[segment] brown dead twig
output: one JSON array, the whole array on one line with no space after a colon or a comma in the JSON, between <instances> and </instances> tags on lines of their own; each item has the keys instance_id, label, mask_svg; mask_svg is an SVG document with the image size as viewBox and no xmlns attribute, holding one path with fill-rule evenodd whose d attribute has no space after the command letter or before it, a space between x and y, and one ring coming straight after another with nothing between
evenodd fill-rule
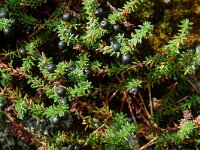
<instances>
[{"instance_id":1,"label":"brown dead twig","mask_svg":"<svg viewBox=\"0 0 200 150\"><path fill-rule=\"evenodd\" d=\"M0 69L3 68L5 68L7 72L8 71L10 74L11 72L11 75L15 76L19 76L20 79L28 75L26 75L26 74L21 72L19 68L14 69L9 67L8 65L0 61Z\"/></svg>"},{"instance_id":2,"label":"brown dead twig","mask_svg":"<svg viewBox=\"0 0 200 150\"><path fill-rule=\"evenodd\" d=\"M200 94L200 92L193 83L189 80L187 80L188 82L192 87L199 96Z\"/></svg>"}]
</instances>

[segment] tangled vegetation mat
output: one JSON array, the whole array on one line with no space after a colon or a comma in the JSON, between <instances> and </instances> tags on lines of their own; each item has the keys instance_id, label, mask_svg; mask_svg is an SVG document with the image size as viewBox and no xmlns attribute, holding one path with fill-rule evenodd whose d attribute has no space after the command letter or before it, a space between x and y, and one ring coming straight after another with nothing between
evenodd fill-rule
<instances>
[{"instance_id":1,"label":"tangled vegetation mat","mask_svg":"<svg viewBox=\"0 0 200 150\"><path fill-rule=\"evenodd\" d=\"M200 146L200 0L194 0L0 0L0 150L7 150L97 150L198 150Z\"/></svg>"}]
</instances>

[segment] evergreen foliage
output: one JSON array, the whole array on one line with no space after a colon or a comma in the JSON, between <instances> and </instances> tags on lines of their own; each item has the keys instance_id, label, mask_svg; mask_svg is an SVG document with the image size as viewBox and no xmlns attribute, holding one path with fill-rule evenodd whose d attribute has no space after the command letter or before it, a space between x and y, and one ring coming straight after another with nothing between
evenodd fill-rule
<instances>
[{"instance_id":1,"label":"evergreen foliage","mask_svg":"<svg viewBox=\"0 0 200 150\"><path fill-rule=\"evenodd\" d=\"M199 2L190 0L180 1L176 0L172 1L160 0L156 1L140 0L42 0L0 0L0 126L0 149L39 149L43 150L82 149L128 150L133 149L170 149L184 147L188 149L196 149L200 144L200 66L200 35L199 25L200 7Z\"/></svg>"}]
</instances>

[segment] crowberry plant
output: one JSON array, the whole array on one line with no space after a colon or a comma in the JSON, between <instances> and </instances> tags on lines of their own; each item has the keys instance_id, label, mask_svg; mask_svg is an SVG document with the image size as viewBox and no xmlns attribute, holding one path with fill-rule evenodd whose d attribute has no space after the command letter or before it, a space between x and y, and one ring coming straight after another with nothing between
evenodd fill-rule
<instances>
[{"instance_id":1,"label":"crowberry plant","mask_svg":"<svg viewBox=\"0 0 200 150\"><path fill-rule=\"evenodd\" d=\"M96 149L114 150L147 149L197 149L200 144L199 138L200 116L200 40L199 35L200 9L198 0L167 0L149 1L145 0L26 0L0 0L0 137L0 149L4 150L13 149L40 149L44 150L77 149Z\"/></svg>"}]
</instances>

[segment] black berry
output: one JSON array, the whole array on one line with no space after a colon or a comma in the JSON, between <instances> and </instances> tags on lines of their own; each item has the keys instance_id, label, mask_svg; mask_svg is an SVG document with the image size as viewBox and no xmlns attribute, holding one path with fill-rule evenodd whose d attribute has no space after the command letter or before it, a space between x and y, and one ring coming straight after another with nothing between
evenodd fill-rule
<instances>
[{"instance_id":1,"label":"black berry","mask_svg":"<svg viewBox=\"0 0 200 150\"><path fill-rule=\"evenodd\" d=\"M180 78L179 76L175 76L174 75L173 80L177 82L178 80L179 82Z\"/></svg>"},{"instance_id":2,"label":"black berry","mask_svg":"<svg viewBox=\"0 0 200 150\"><path fill-rule=\"evenodd\" d=\"M102 29L106 29L107 28L109 24L107 20L103 19L105 20L103 20L100 22L100 26Z\"/></svg>"},{"instance_id":3,"label":"black berry","mask_svg":"<svg viewBox=\"0 0 200 150\"><path fill-rule=\"evenodd\" d=\"M81 150L81 146L78 144L77 143L74 147L74 150Z\"/></svg>"},{"instance_id":4,"label":"black berry","mask_svg":"<svg viewBox=\"0 0 200 150\"><path fill-rule=\"evenodd\" d=\"M114 24L113 27L113 31L117 32L120 31L120 25L118 24Z\"/></svg>"},{"instance_id":5,"label":"black berry","mask_svg":"<svg viewBox=\"0 0 200 150\"><path fill-rule=\"evenodd\" d=\"M51 73L53 73L55 69L55 65L53 64L48 64L47 66L47 70Z\"/></svg>"},{"instance_id":6,"label":"black berry","mask_svg":"<svg viewBox=\"0 0 200 150\"><path fill-rule=\"evenodd\" d=\"M64 97L66 93L66 89L63 87L58 87L56 91L57 95L63 97Z\"/></svg>"},{"instance_id":7,"label":"black berry","mask_svg":"<svg viewBox=\"0 0 200 150\"><path fill-rule=\"evenodd\" d=\"M179 149L175 147L171 149L169 150L177 150Z\"/></svg>"},{"instance_id":8,"label":"black berry","mask_svg":"<svg viewBox=\"0 0 200 150\"><path fill-rule=\"evenodd\" d=\"M17 22L15 18L14 17L11 21L11 23L10 23L12 27L16 26Z\"/></svg>"},{"instance_id":9,"label":"black berry","mask_svg":"<svg viewBox=\"0 0 200 150\"><path fill-rule=\"evenodd\" d=\"M186 148L185 144L181 144L177 146L178 150L185 150Z\"/></svg>"},{"instance_id":10,"label":"black berry","mask_svg":"<svg viewBox=\"0 0 200 150\"><path fill-rule=\"evenodd\" d=\"M116 42L116 40L115 36L111 36L113 35L109 36L108 41L109 42Z\"/></svg>"},{"instance_id":11,"label":"black berry","mask_svg":"<svg viewBox=\"0 0 200 150\"><path fill-rule=\"evenodd\" d=\"M55 123L55 125L60 123L60 118L56 116L57 117L53 117L51 121L54 125Z\"/></svg>"},{"instance_id":12,"label":"black berry","mask_svg":"<svg viewBox=\"0 0 200 150\"><path fill-rule=\"evenodd\" d=\"M63 41L59 41L58 43L58 47L61 51L62 50L65 48L66 48L66 46L64 42Z\"/></svg>"},{"instance_id":13,"label":"black berry","mask_svg":"<svg viewBox=\"0 0 200 150\"><path fill-rule=\"evenodd\" d=\"M30 25L28 27L27 25L26 32L27 36L28 35L32 32L34 31L34 26Z\"/></svg>"},{"instance_id":14,"label":"black berry","mask_svg":"<svg viewBox=\"0 0 200 150\"><path fill-rule=\"evenodd\" d=\"M49 136L50 134L49 129L45 129L43 132L43 133L45 136Z\"/></svg>"},{"instance_id":15,"label":"black berry","mask_svg":"<svg viewBox=\"0 0 200 150\"><path fill-rule=\"evenodd\" d=\"M0 18L8 18L9 16L7 12L3 10L1 10L0 13Z\"/></svg>"},{"instance_id":16,"label":"black berry","mask_svg":"<svg viewBox=\"0 0 200 150\"><path fill-rule=\"evenodd\" d=\"M129 54L123 54L122 57L122 62L126 64L130 62L131 58L131 55Z\"/></svg>"},{"instance_id":17,"label":"black berry","mask_svg":"<svg viewBox=\"0 0 200 150\"><path fill-rule=\"evenodd\" d=\"M133 123L133 121L131 117L128 117L127 120L129 123Z\"/></svg>"},{"instance_id":18,"label":"black berry","mask_svg":"<svg viewBox=\"0 0 200 150\"><path fill-rule=\"evenodd\" d=\"M122 45L118 42L114 42L116 43L113 43L112 49L114 50L112 51L119 51L119 50L121 46Z\"/></svg>"},{"instance_id":19,"label":"black berry","mask_svg":"<svg viewBox=\"0 0 200 150\"><path fill-rule=\"evenodd\" d=\"M62 19L65 23L66 22L71 20L71 14L68 12L64 13L63 14Z\"/></svg>"},{"instance_id":20,"label":"black berry","mask_svg":"<svg viewBox=\"0 0 200 150\"><path fill-rule=\"evenodd\" d=\"M189 51L191 53L195 53L195 49L194 48L190 48L186 50Z\"/></svg>"},{"instance_id":21,"label":"black berry","mask_svg":"<svg viewBox=\"0 0 200 150\"><path fill-rule=\"evenodd\" d=\"M6 37L10 37L12 34L12 29L10 28L7 28L3 29L4 36Z\"/></svg>"},{"instance_id":22,"label":"black berry","mask_svg":"<svg viewBox=\"0 0 200 150\"><path fill-rule=\"evenodd\" d=\"M67 69L67 73L69 73L73 72L76 68L77 67L73 65L71 66Z\"/></svg>"},{"instance_id":23,"label":"black berry","mask_svg":"<svg viewBox=\"0 0 200 150\"><path fill-rule=\"evenodd\" d=\"M85 74L88 76L90 76L92 73L91 69L85 69L84 71L84 75Z\"/></svg>"},{"instance_id":24,"label":"black berry","mask_svg":"<svg viewBox=\"0 0 200 150\"><path fill-rule=\"evenodd\" d=\"M0 108L3 108L4 107L6 103L6 99L4 97L0 97Z\"/></svg>"},{"instance_id":25,"label":"black berry","mask_svg":"<svg viewBox=\"0 0 200 150\"><path fill-rule=\"evenodd\" d=\"M98 17L100 17L104 15L104 9L103 8L99 8L95 10L95 15Z\"/></svg>"},{"instance_id":26,"label":"black berry","mask_svg":"<svg viewBox=\"0 0 200 150\"><path fill-rule=\"evenodd\" d=\"M197 50L195 51L199 51L200 49L200 44L198 44L195 49Z\"/></svg>"},{"instance_id":27,"label":"black berry","mask_svg":"<svg viewBox=\"0 0 200 150\"><path fill-rule=\"evenodd\" d=\"M100 0L98 1L102 4L104 4L108 1L104 0Z\"/></svg>"},{"instance_id":28,"label":"black berry","mask_svg":"<svg viewBox=\"0 0 200 150\"><path fill-rule=\"evenodd\" d=\"M20 49L19 50L19 54L22 58L27 56L27 54L26 49L22 48Z\"/></svg>"},{"instance_id":29,"label":"black berry","mask_svg":"<svg viewBox=\"0 0 200 150\"><path fill-rule=\"evenodd\" d=\"M131 94L136 95L138 93L139 89L137 87L133 87L129 92Z\"/></svg>"},{"instance_id":30,"label":"black berry","mask_svg":"<svg viewBox=\"0 0 200 150\"><path fill-rule=\"evenodd\" d=\"M67 104L67 102L66 98L61 98L61 103L65 105Z\"/></svg>"},{"instance_id":31,"label":"black berry","mask_svg":"<svg viewBox=\"0 0 200 150\"><path fill-rule=\"evenodd\" d=\"M5 105L5 103L1 101L0 102L0 108L3 108Z\"/></svg>"}]
</instances>

